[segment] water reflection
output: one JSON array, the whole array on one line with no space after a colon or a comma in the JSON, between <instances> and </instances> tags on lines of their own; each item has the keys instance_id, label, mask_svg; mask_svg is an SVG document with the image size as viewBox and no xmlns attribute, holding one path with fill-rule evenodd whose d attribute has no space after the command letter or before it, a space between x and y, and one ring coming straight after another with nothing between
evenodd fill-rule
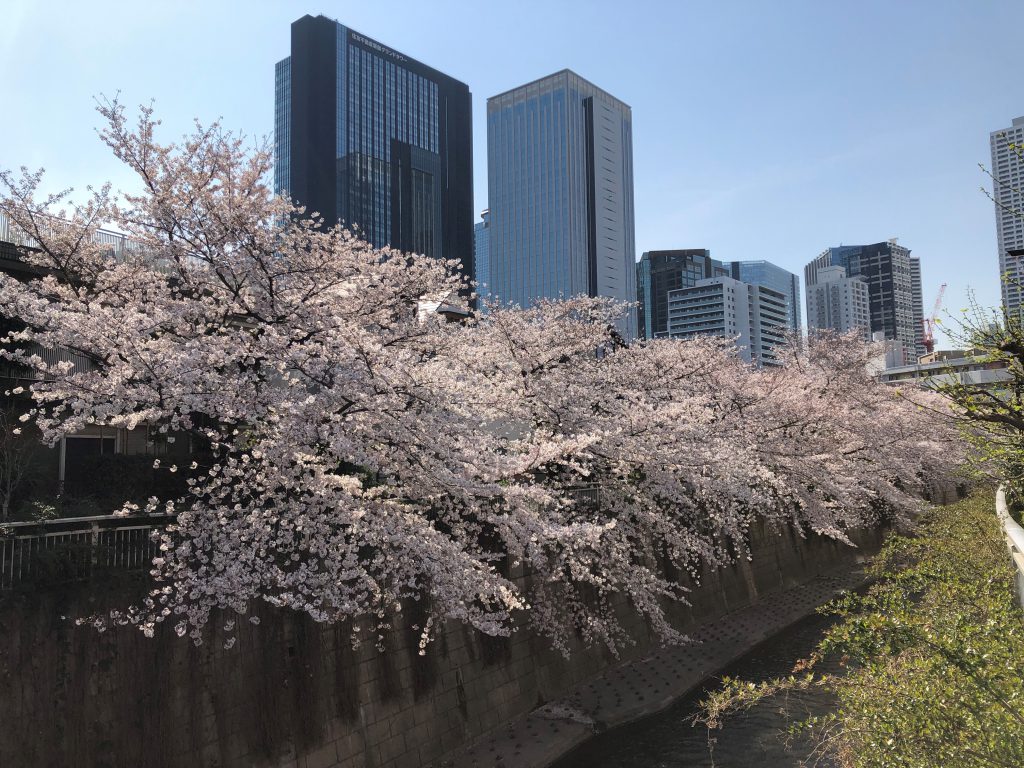
<instances>
[{"instance_id":1,"label":"water reflection","mask_svg":"<svg viewBox=\"0 0 1024 768\"><path fill-rule=\"evenodd\" d=\"M748 768L796 768L812 754L814 745L805 738L792 739L787 732L788 722L781 712L779 703L761 704L747 712L733 717L723 729L712 733L715 744L709 744L708 732L703 726L693 726L690 722L704 691L698 691L678 702L667 710L637 723L601 734L556 764L554 768ZM723 674L756 681L789 674L795 662L809 655L833 619L813 615L759 646L728 668ZM820 692L789 696L788 707L792 713L826 714L833 705L831 698ZM833 768L833 763L823 760L815 764L821 768Z\"/></svg>"}]
</instances>

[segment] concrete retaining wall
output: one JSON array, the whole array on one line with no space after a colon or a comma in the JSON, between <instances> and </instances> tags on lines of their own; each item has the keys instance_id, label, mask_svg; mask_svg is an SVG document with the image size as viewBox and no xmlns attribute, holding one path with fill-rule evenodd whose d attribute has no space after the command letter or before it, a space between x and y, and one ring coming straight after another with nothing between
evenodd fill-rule
<instances>
[{"instance_id":1,"label":"concrete retaining wall","mask_svg":"<svg viewBox=\"0 0 1024 768\"><path fill-rule=\"evenodd\" d=\"M200 648L166 630L150 641L129 628L101 633L74 626L66 617L83 615L127 599L124 586L98 597L96 584L66 590L3 597L0 614L0 766L209 766L410 768L429 764L470 740L553 699L617 662L605 650L577 648L569 661L526 630L505 639L487 638L451 622L424 658L418 655L418 634L406 627L417 620L407 612L387 636L383 655L370 642L353 651L347 626L324 627L296 614L260 607L261 626L242 626L235 647L225 651L219 628L213 628ZM881 536L866 532L857 550L816 537L801 539L792 532L774 533L759 527L752 535L753 560L710 575L691 594L692 605L672 607L671 618L684 631L757 600L758 595L801 583L876 549ZM638 658L650 650L652 640L644 623L636 618L629 626L637 642L623 658Z\"/></svg>"}]
</instances>

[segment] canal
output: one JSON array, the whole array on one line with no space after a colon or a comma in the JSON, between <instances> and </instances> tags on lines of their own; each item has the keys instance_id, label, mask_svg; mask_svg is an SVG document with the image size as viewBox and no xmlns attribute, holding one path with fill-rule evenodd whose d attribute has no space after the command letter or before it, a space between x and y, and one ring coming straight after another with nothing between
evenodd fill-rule
<instances>
[{"instance_id":1,"label":"canal","mask_svg":"<svg viewBox=\"0 0 1024 768\"><path fill-rule=\"evenodd\" d=\"M812 615L755 648L696 691L662 712L634 723L600 734L555 764L554 768L752 768L796 768L813 755L813 744L806 738L793 739L787 732L788 722L777 703L764 703L731 718L724 728L711 734L714 744L709 743L709 732L704 726L692 724L692 718L707 690L715 688L717 679L723 675L758 681L789 674L798 660L808 657L825 631L833 622L834 618ZM827 694L817 692L789 696L789 710L796 715L827 714L834 704ZM831 768L834 764L823 760L815 764L821 768Z\"/></svg>"}]
</instances>

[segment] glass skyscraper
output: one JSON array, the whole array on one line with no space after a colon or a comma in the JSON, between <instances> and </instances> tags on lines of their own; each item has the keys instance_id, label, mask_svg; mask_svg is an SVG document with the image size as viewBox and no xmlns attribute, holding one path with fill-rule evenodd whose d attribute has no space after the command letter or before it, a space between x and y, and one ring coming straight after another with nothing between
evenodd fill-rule
<instances>
[{"instance_id":1,"label":"glass skyscraper","mask_svg":"<svg viewBox=\"0 0 1024 768\"><path fill-rule=\"evenodd\" d=\"M319 213L328 225L341 221L377 247L390 246L402 251L460 260L467 274L473 276L473 230L471 95L466 85L323 16L305 16L291 25L291 56L275 65L275 192L289 195L311 213Z\"/></svg>"},{"instance_id":2,"label":"glass skyscraper","mask_svg":"<svg viewBox=\"0 0 1024 768\"><path fill-rule=\"evenodd\" d=\"M765 286L785 294L787 303L787 324L789 329L799 333L801 325L801 300L800 281L798 276L770 262L763 260L728 262L725 265L733 278L752 285Z\"/></svg>"},{"instance_id":3,"label":"glass skyscraper","mask_svg":"<svg viewBox=\"0 0 1024 768\"><path fill-rule=\"evenodd\" d=\"M636 301L631 107L567 69L488 99L487 110L491 293L503 302L527 306L535 299L583 295L612 297L627 302ZM636 314L630 311L619 328L629 339L636 336Z\"/></svg>"}]
</instances>

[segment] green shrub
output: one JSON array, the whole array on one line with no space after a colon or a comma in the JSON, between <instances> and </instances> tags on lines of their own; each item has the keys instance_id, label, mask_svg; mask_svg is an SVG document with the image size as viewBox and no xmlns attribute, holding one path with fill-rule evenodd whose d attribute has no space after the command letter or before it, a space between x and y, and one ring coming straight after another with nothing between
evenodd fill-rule
<instances>
[{"instance_id":1,"label":"green shrub","mask_svg":"<svg viewBox=\"0 0 1024 768\"><path fill-rule=\"evenodd\" d=\"M814 658L805 663L810 673L757 685L731 679L705 703L703 720L715 728L725 715L770 697L782 697L789 691L821 688L834 694L839 705L830 717L800 721L796 727L814 731L824 749L842 768L964 768L1024 765L1024 617L1016 600L1013 571L995 514L993 493L980 493L964 502L931 510L921 521L917 537L893 537L872 566L879 580L865 595L848 595L829 607L842 618L825 636ZM842 674L820 674L815 671L823 658L840 659L844 665Z\"/></svg>"}]
</instances>

